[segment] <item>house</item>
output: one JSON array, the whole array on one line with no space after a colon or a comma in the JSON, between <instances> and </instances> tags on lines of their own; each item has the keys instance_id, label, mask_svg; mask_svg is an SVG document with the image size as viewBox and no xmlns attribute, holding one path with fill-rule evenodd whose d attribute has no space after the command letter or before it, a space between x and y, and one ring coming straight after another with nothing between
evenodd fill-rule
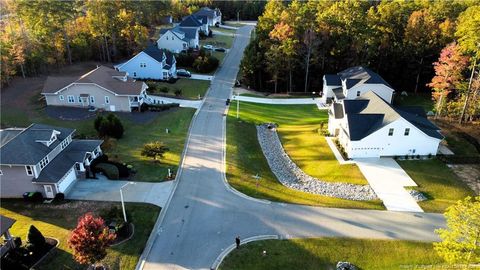
<instances>
[{"instance_id":1,"label":"house","mask_svg":"<svg viewBox=\"0 0 480 270\"><path fill-rule=\"evenodd\" d=\"M158 48L156 44L151 44L144 50L136 55L126 62L115 66L118 71L126 72L131 78L142 79L168 80L172 78L176 78L176 60L173 54L167 50Z\"/></svg>"},{"instance_id":2,"label":"house","mask_svg":"<svg viewBox=\"0 0 480 270\"><path fill-rule=\"evenodd\" d=\"M0 243L0 257L2 257L11 249L15 248L15 244L12 236L9 231L9 230L13 225L16 221L16 220L7 217L2 215L0 215L0 234L4 240L3 243Z\"/></svg>"},{"instance_id":3,"label":"house","mask_svg":"<svg viewBox=\"0 0 480 270\"><path fill-rule=\"evenodd\" d=\"M201 9L194 13L192 14L196 17L201 20L207 19L206 20L208 25L211 26L218 26L220 25L222 20L221 19L222 14L218 8L214 9L213 9L206 7L202 7Z\"/></svg>"},{"instance_id":4,"label":"house","mask_svg":"<svg viewBox=\"0 0 480 270\"><path fill-rule=\"evenodd\" d=\"M172 52L177 53L189 49L199 49L199 28L181 27L177 25L176 27L167 29L160 29L160 36L157 42L157 47L160 49L165 49Z\"/></svg>"},{"instance_id":5,"label":"house","mask_svg":"<svg viewBox=\"0 0 480 270\"><path fill-rule=\"evenodd\" d=\"M373 91L369 91L354 99L345 99L333 103L329 110L329 117L328 128L330 133L338 138L339 143L344 149L349 158L360 158L390 156L421 155L436 155L440 143L443 138L438 128L428 120L422 108L416 107L394 107Z\"/></svg>"},{"instance_id":6,"label":"house","mask_svg":"<svg viewBox=\"0 0 480 270\"><path fill-rule=\"evenodd\" d=\"M189 15L189 16L183 18L183 19L179 24L178 26L182 28L197 29L203 33L204 35L208 35L209 33L209 27L208 22L206 17L205 16L202 20L193 15Z\"/></svg>"},{"instance_id":7,"label":"house","mask_svg":"<svg viewBox=\"0 0 480 270\"><path fill-rule=\"evenodd\" d=\"M378 74L365 67L357 66L345 70L336 74L326 74L323 78L323 92L322 101L325 103L329 103L333 100L338 101L344 99L354 99L369 91L373 91L390 104L392 101L394 91L390 85Z\"/></svg>"},{"instance_id":8,"label":"house","mask_svg":"<svg viewBox=\"0 0 480 270\"><path fill-rule=\"evenodd\" d=\"M58 193L66 194L78 179L85 178L91 162L103 153L100 147L103 141L99 140L80 140L72 139L75 130L71 129L40 124L33 124L23 129L16 128L0 130L0 172L1 186L0 193L2 198L19 198L26 192L41 192L45 198L53 198Z\"/></svg>"},{"instance_id":9,"label":"house","mask_svg":"<svg viewBox=\"0 0 480 270\"><path fill-rule=\"evenodd\" d=\"M49 76L45 83L41 94L45 97L46 102L48 106L64 106L84 108L88 108L93 107L109 111L124 111L129 112L139 108L146 98L146 93L147 85L143 82L137 81L127 77L128 73L119 71L105 66L99 66L93 70L79 77L63 77Z\"/></svg>"}]
</instances>

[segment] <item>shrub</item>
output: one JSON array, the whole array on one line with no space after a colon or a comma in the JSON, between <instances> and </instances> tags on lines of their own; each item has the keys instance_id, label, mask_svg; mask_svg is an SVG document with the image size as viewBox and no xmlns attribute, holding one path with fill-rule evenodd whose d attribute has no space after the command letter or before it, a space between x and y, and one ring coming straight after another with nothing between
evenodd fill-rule
<instances>
[{"instance_id":1,"label":"shrub","mask_svg":"<svg viewBox=\"0 0 480 270\"><path fill-rule=\"evenodd\" d=\"M112 113L110 113L105 117L101 115L97 116L97 117L94 122L94 126L97 132L100 137L104 137L107 136L119 139L123 136L124 130L123 126L119 118Z\"/></svg>"},{"instance_id":2,"label":"shrub","mask_svg":"<svg viewBox=\"0 0 480 270\"><path fill-rule=\"evenodd\" d=\"M418 159L420 159L420 155L417 154L416 157Z\"/></svg>"},{"instance_id":3,"label":"shrub","mask_svg":"<svg viewBox=\"0 0 480 270\"><path fill-rule=\"evenodd\" d=\"M405 160L408 160L409 158L409 156L407 155L405 155Z\"/></svg>"},{"instance_id":4,"label":"shrub","mask_svg":"<svg viewBox=\"0 0 480 270\"><path fill-rule=\"evenodd\" d=\"M180 89L176 89L174 92L175 96L181 96L182 92L182 90Z\"/></svg>"},{"instance_id":5,"label":"shrub","mask_svg":"<svg viewBox=\"0 0 480 270\"><path fill-rule=\"evenodd\" d=\"M101 172L109 179L113 179L111 180L118 179L119 179L119 172L118 168L114 165L109 163L97 163L94 168L96 172Z\"/></svg>"},{"instance_id":6,"label":"shrub","mask_svg":"<svg viewBox=\"0 0 480 270\"><path fill-rule=\"evenodd\" d=\"M122 222L123 220L123 216L122 212L120 208L116 206L112 206L111 208L103 210L100 214L100 215L105 221L110 222L114 221L118 222ZM127 213L127 219L128 217L128 211Z\"/></svg>"},{"instance_id":7,"label":"shrub","mask_svg":"<svg viewBox=\"0 0 480 270\"><path fill-rule=\"evenodd\" d=\"M177 65L180 66L186 67L190 67L192 66L194 61L195 61L195 57L190 53L181 53L176 57Z\"/></svg>"},{"instance_id":8,"label":"shrub","mask_svg":"<svg viewBox=\"0 0 480 270\"><path fill-rule=\"evenodd\" d=\"M156 162L157 158L162 159L165 153L169 150L168 147L166 147L164 143L157 141L149 143L145 144L144 145L140 155L152 158Z\"/></svg>"},{"instance_id":9,"label":"shrub","mask_svg":"<svg viewBox=\"0 0 480 270\"><path fill-rule=\"evenodd\" d=\"M169 92L169 88L164 86L165 87L161 87L160 86L159 91L163 93L168 93Z\"/></svg>"},{"instance_id":10,"label":"shrub","mask_svg":"<svg viewBox=\"0 0 480 270\"><path fill-rule=\"evenodd\" d=\"M42 234L35 226L31 225L28 232L27 238L28 242L32 247L32 249L37 251L42 249L45 247L46 241L43 235Z\"/></svg>"},{"instance_id":11,"label":"shrub","mask_svg":"<svg viewBox=\"0 0 480 270\"><path fill-rule=\"evenodd\" d=\"M57 193L55 196L54 201L57 202L63 202L65 200L65 196L64 193Z\"/></svg>"},{"instance_id":12,"label":"shrub","mask_svg":"<svg viewBox=\"0 0 480 270\"><path fill-rule=\"evenodd\" d=\"M146 105L147 110L152 111L162 111L170 109L170 108L179 107L179 104L177 103L170 103L168 104L150 104Z\"/></svg>"}]
</instances>

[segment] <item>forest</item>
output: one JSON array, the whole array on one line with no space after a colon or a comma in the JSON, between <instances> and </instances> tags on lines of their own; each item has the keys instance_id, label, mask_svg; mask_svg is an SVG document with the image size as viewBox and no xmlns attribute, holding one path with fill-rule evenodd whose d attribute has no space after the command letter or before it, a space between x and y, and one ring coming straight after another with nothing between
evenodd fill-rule
<instances>
[{"instance_id":1,"label":"forest","mask_svg":"<svg viewBox=\"0 0 480 270\"><path fill-rule=\"evenodd\" d=\"M52 70L77 62L93 60L104 62L114 62L129 57L145 48L156 27L161 24L163 16L171 15L176 22L202 7L220 8L225 19L237 19L237 15L242 19L255 19L262 14L266 1L228 1L194 0L134 1L114 0L110 1L92 0L73 0L69 1L47 0L0 0L1 12L0 28L1 84L6 85L15 76L36 76L42 74L47 74Z\"/></svg>"},{"instance_id":2,"label":"forest","mask_svg":"<svg viewBox=\"0 0 480 270\"><path fill-rule=\"evenodd\" d=\"M258 91L277 93L282 92L319 92L322 88L322 74L335 73L352 66L363 65L378 73L390 83L398 94L405 92L417 94L431 95L435 103L435 113L439 116L445 116L464 121L472 121L480 115L480 80L478 72L480 51L480 6L477 1L460 0L446 1L370 1L350 0L328 1L272 1L267 3L263 14L259 17L257 26L242 61L243 84Z\"/></svg>"}]
</instances>

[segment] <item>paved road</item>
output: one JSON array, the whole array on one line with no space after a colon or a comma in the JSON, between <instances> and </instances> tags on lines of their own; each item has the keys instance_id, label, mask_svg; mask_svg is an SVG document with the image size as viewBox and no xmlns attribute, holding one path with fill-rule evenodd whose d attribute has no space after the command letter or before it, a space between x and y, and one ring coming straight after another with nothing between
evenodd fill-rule
<instances>
[{"instance_id":1,"label":"paved road","mask_svg":"<svg viewBox=\"0 0 480 270\"><path fill-rule=\"evenodd\" d=\"M252 26L244 26L237 31L238 36L232 48L214 79L211 88L202 107L192 125L188 145L177 188L164 215L161 226L143 265L145 269L209 269L221 251L231 245L238 234L243 239L258 235L277 234L284 238L297 237L336 236L391 239L437 240L433 230L439 226L444 226L444 221L441 215L436 214L336 209L274 203L266 203L246 199L232 192L224 183L224 155L225 99L230 96L244 47L247 45Z\"/></svg>"}]
</instances>

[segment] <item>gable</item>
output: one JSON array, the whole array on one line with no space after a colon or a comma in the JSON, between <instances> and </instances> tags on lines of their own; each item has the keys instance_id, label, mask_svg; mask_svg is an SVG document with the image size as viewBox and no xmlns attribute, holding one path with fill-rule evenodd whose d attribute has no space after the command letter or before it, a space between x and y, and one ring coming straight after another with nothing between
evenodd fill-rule
<instances>
[{"instance_id":1,"label":"gable","mask_svg":"<svg viewBox=\"0 0 480 270\"><path fill-rule=\"evenodd\" d=\"M147 67L148 69L148 64L156 66L160 66L161 69L163 67L162 63L152 57L143 51L142 51L123 64L117 67L118 68L128 72L129 69L133 68L133 66L139 67L140 63L147 63Z\"/></svg>"}]
</instances>

